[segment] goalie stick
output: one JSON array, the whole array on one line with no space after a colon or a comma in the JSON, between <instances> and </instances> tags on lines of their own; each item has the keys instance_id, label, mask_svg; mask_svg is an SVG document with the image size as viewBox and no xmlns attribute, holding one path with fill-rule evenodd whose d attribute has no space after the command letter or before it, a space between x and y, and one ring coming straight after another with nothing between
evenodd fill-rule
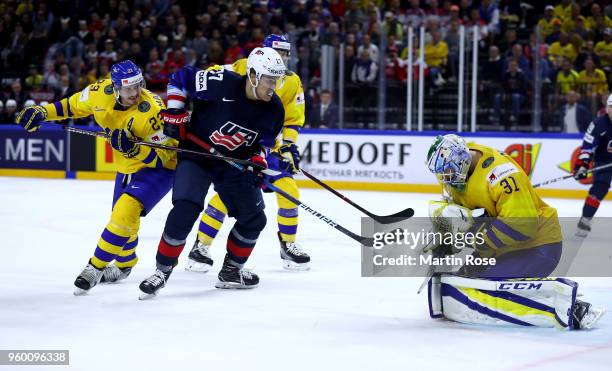
<instances>
[{"instance_id":1,"label":"goalie stick","mask_svg":"<svg viewBox=\"0 0 612 371\"><path fill-rule=\"evenodd\" d=\"M350 199L319 179L314 176L304 169L299 170L308 178L319 185L332 193L360 211L380 224L392 224L411 217L414 215L414 211L412 208L408 208L397 213L389 215L383 216L374 214L357 204Z\"/></svg>"}]
</instances>

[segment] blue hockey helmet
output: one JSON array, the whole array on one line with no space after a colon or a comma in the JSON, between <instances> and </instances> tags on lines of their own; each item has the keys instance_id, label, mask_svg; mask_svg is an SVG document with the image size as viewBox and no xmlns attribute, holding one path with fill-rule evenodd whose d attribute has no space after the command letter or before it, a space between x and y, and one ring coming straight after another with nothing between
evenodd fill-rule
<instances>
[{"instance_id":1,"label":"blue hockey helmet","mask_svg":"<svg viewBox=\"0 0 612 371\"><path fill-rule=\"evenodd\" d=\"M110 73L116 99L121 103L119 99L121 88L137 86L142 89L145 85L145 81L141 71L138 66L129 60L125 60L115 63L111 68L111 73Z\"/></svg>"},{"instance_id":2,"label":"blue hockey helmet","mask_svg":"<svg viewBox=\"0 0 612 371\"><path fill-rule=\"evenodd\" d=\"M291 45L289 41L285 35L269 34L264 40L261 47L268 47L272 48L276 50L286 51L288 56L291 49Z\"/></svg>"}]
</instances>

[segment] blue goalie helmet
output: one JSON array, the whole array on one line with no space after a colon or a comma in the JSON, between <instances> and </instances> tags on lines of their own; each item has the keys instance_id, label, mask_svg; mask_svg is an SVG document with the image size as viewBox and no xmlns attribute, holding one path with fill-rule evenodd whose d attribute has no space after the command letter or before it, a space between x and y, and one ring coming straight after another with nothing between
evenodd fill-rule
<instances>
[{"instance_id":1,"label":"blue goalie helmet","mask_svg":"<svg viewBox=\"0 0 612 371\"><path fill-rule=\"evenodd\" d=\"M471 155L464 139L454 134L448 134L443 136L437 136L434 142L428 151L426 164L431 172L437 175L442 182L460 189L465 186L466 181L471 162Z\"/></svg>"},{"instance_id":2,"label":"blue goalie helmet","mask_svg":"<svg viewBox=\"0 0 612 371\"><path fill-rule=\"evenodd\" d=\"M291 45L288 39L284 35L270 34L264 40L261 47L268 47L272 48L276 50L281 50L285 51L289 54L290 53Z\"/></svg>"},{"instance_id":3,"label":"blue goalie helmet","mask_svg":"<svg viewBox=\"0 0 612 371\"><path fill-rule=\"evenodd\" d=\"M112 81L116 98L119 99L119 94L122 87L130 87L136 85L142 88L145 86L145 81L141 71L138 66L129 60L126 60L115 63L111 68L111 81Z\"/></svg>"}]
</instances>

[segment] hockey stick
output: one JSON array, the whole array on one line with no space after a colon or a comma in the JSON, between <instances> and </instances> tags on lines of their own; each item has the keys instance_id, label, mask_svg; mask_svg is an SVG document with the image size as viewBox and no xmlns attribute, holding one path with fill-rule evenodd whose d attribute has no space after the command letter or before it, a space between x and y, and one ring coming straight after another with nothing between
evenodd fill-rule
<instances>
[{"instance_id":1,"label":"hockey stick","mask_svg":"<svg viewBox=\"0 0 612 371\"><path fill-rule=\"evenodd\" d=\"M402 220L410 218L414 215L414 211L412 208L408 208L397 213L390 215L383 216L374 214L365 209L351 200L350 199L319 179L314 176L304 169L299 169L305 176L319 185L332 193L343 200L380 224L388 224L395 223Z\"/></svg>"},{"instance_id":2,"label":"hockey stick","mask_svg":"<svg viewBox=\"0 0 612 371\"><path fill-rule=\"evenodd\" d=\"M567 175L559 177L533 185L533 188L537 188L546 185L559 181L575 177L573 173ZM607 164L599 166L588 170L587 173L589 173L601 170L607 168L612 167L612 163Z\"/></svg>"},{"instance_id":3,"label":"hockey stick","mask_svg":"<svg viewBox=\"0 0 612 371\"><path fill-rule=\"evenodd\" d=\"M312 215L326 223L328 225L356 241L365 246L372 247L374 243L374 238L361 236L345 228L326 216L308 206L299 200L293 197L266 180L263 180L266 186L273 191L281 195L288 200L297 205ZM188 138L193 142L209 152L211 154L216 156L218 152L210 145L199 138L188 133ZM227 158L224 160L234 167L242 171L247 171L244 166Z\"/></svg>"},{"instance_id":4,"label":"hockey stick","mask_svg":"<svg viewBox=\"0 0 612 371\"><path fill-rule=\"evenodd\" d=\"M134 143L138 145L142 145L154 148L176 151L177 152L197 155L209 158L215 158L221 160L229 160L246 166L250 166L261 171L269 170L260 165L247 160L240 159L224 156L220 154L218 155L214 155L209 153L170 146L166 145L137 140L133 140ZM104 138L108 139L108 135L103 131L95 131L82 129L69 126L63 126L66 131L72 132L80 134ZM188 140L190 135L193 135L188 133ZM277 174L267 174L270 175L279 175Z\"/></svg>"}]
</instances>

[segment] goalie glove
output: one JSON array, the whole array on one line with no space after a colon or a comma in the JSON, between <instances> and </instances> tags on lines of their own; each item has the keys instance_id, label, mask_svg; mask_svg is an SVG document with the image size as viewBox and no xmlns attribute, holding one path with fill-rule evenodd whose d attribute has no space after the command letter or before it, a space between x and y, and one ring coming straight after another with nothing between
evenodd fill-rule
<instances>
[{"instance_id":1,"label":"goalie glove","mask_svg":"<svg viewBox=\"0 0 612 371\"><path fill-rule=\"evenodd\" d=\"M470 230L475 225L475 219L486 215L486 210L482 208L472 210L454 203L445 201L430 201L429 206L429 216L434 226L434 229L439 232L464 233Z\"/></svg>"}]
</instances>

